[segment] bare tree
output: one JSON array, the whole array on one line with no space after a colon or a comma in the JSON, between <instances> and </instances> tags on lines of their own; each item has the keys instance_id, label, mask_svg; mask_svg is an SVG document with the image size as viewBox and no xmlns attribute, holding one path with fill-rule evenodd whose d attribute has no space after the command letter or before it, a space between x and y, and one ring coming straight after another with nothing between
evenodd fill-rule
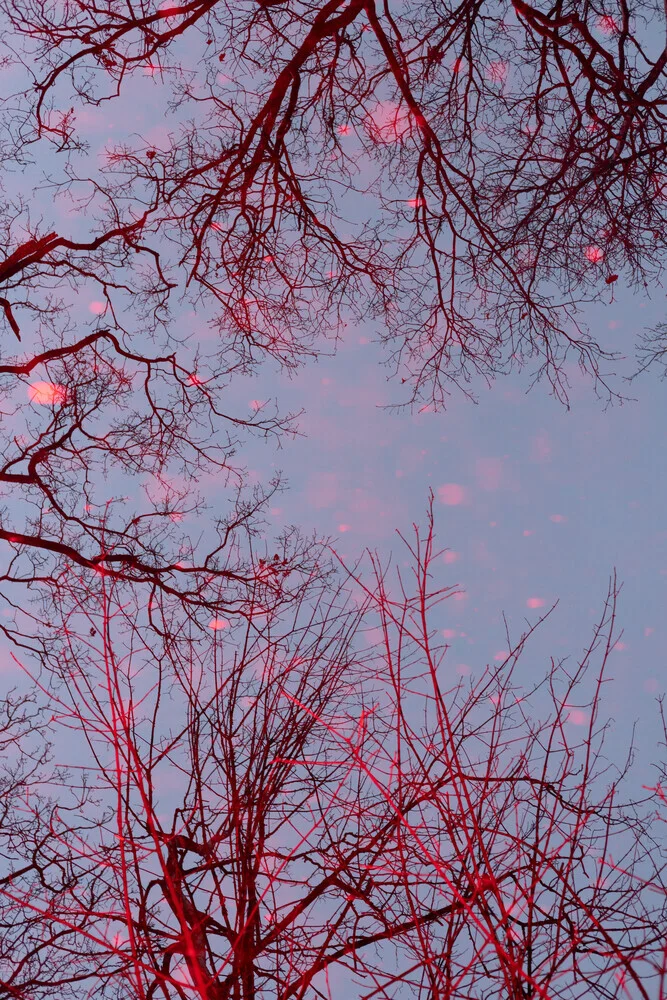
<instances>
[{"instance_id":1,"label":"bare tree","mask_svg":"<svg viewBox=\"0 0 667 1000\"><path fill-rule=\"evenodd\" d=\"M667 52L662 43L665 14L661 5L643 0L612 6L575 0L543 7L526 3L384 3L355 0L226 3L202 0L170 5L36 5L13 0L2 5L9 25L8 60L27 71L25 91L7 102L7 156L24 160L46 140L67 154L68 174L52 182L98 214L93 234L81 243L59 237L39 238L31 267L42 275L73 266L83 252L111 307L119 288L108 274L131 249L153 261L155 275L146 287L163 304L170 289L185 280L213 310L223 352L249 363L268 354L289 365L314 349L313 331L327 327L335 333L348 312L377 315L394 362L416 395L442 400L453 383L464 385L473 372L489 376L528 359L565 396L564 358L569 354L603 380L603 346L577 328L576 309L581 296L600 295L622 275L639 284L653 281L662 269L665 229L663 104ZM88 106L105 108L108 114L138 85L138 74L147 74L154 85L150 100L175 112L173 130L154 146L127 136L108 152L107 165L93 176L79 154L86 148L76 116ZM6 316L15 329L13 297L7 294Z\"/></svg>"},{"instance_id":2,"label":"bare tree","mask_svg":"<svg viewBox=\"0 0 667 1000\"><path fill-rule=\"evenodd\" d=\"M5 21L4 66L17 91L3 100L0 301L10 345L20 338L22 355L3 349L1 387L8 397L0 478L6 498L0 533L10 550L4 580L48 583L70 564L112 574L213 610L223 581L231 607L257 576L251 560L228 559L233 537L256 529L273 484L254 497L230 456L246 431L278 436L295 425L272 410L233 415L222 402L230 379L268 360L288 368L317 353L355 317L373 318L410 396L442 403L450 389L527 362L566 400L568 355L605 383L609 357L576 323L580 300L609 292L621 274L634 283L654 281L661 272L665 226L663 109L666 51L654 42L665 15L660 5L642 0L614 8L577 0L542 9L525 3L376 5L368 0L333 0L323 3L198 0L178 5L65 2L38 4L13 0L0 5ZM239 490L196 553L173 521L198 504L194 480L215 469ZM126 111L147 95L164 126L159 143L131 133ZM93 158L85 121L99 107L118 136ZM175 314L173 298L216 337L204 350ZM121 475L148 478L141 501L109 487ZM99 290L93 324L76 310L77 295L91 285ZM297 569L311 563L302 544L280 555ZM27 390L42 419L16 413Z\"/></svg>"},{"instance_id":3,"label":"bare tree","mask_svg":"<svg viewBox=\"0 0 667 1000\"><path fill-rule=\"evenodd\" d=\"M357 599L320 583L296 610L260 614L207 640L172 629L159 650L137 611L117 599L118 584L103 578L96 601L60 624L60 647L33 677L45 699L52 734L78 763L63 771L57 805L18 800L5 817L13 869L3 882L3 917L14 932L3 954L3 988L14 996L200 997L204 1000L347 996L372 997L663 997L656 966L663 951L665 928L664 845L644 803L624 800L624 775L604 759L600 697L614 631L615 584L588 649L574 668L552 662L543 681L526 690L513 679L531 631L515 644L505 663L485 671L468 685L452 675L436 626L438 607L453 590L433 588L433 526L410 542L412 578L403 574L397 590L377 560L370 575L350 569Z\"/></svg>"}]
</instances>

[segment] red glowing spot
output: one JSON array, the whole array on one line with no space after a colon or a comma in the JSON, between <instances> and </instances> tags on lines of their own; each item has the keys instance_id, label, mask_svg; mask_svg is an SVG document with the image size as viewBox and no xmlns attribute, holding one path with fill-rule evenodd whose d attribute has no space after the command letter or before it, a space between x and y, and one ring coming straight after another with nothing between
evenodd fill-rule
<instances>
[{"instance_id":1,"label":"red glowing spot","mask_svg":"<svg viewBox=\"0 0 667 1000\"><path fill-rule=\"evenodd\" d=\"M455 562L459 559L459 552L449 550L443 554L443 559L446 564L451 564Z\"/></svg>"},{"instance_id":2,"label":"red glowing spot","mask_svg":"<svg viewBox=\"0 0 667 1000\"><path fill-rule=\"evenodd\" d=\"M254 399L249 402L250 407L255 411L260 410L264 404L261 400Z\"/></svg>"},{"instance_id":3,"label":"red glowing spot","mask_svg":"<svg viewBox=\"0 0 667 1000\"><path fill-rule=\"evenodd\" d=\"M604 258L604 252L599 246L588 246L585 251L585 256L588 261L595 264L600 263Z\"/></svg>"},{"instance_id":4,"label":"red glowing spot","mask_svg":"<svg viewBox=\"0 0 667 1000\"><path fill-rule=\"evenodd\" d=\"M601 33L608 35L617 34L619 30L616 19L610 15L604 15L598 19L597 26Z\"/></svg>"},{"instance_id":5,"label":"red glowing spot","mask_svg":"<svg viewBox=\"0 0 667 1000\"><path fill-rule=\"evenodd\" d=\"M446 638L454 638L458 635L457 634L456 630L450 629L444 629L443 632L443 636Z\"/></svg>"},{"instance_id":6,"label":"red glowing spot","mask_svg":"<svg viewBox=\"0 0 667 1000\"><path fill-rule=\"evenodd\" d=\"M102 315L106 310L106 303L99 301L94 301L89 303L89 311L95 315Z\"/></svg>"},{"instance_id":7,"label":"red glowing spot","mask_svg":"<svg viewBox=\"0 0 667 1000\"><path fill-rule=\"evenodd\" d=\"M539 597L530 597L526 602L527 607L532 608L539 608L545 606L545 600Z\"/></svg>"},{"instance_id":8,"label":"red glowing spot","mask_svg":"<svg viewBox=\"0 0 667 1000\"><path fill-rule=\"evenodd\" d=\"M439 486L437 491L439 500L446 505L453 506L463 504L465 497L465 490L461 485L454 483L450 483Z\"/></svg>"},{"instance_id":9,"label":"red glowing spot","mask_svg":"<svg viewBox=\"0 0 667 1000\"><path fill-rule=\"evenodd\" d=\"M615 644L612 648L617 651L624 651L628 648L627 644L621 641L619 641L615 643Z\"/></svg>"},{"instance_id":10,"label":"red glowing spot","mask_svg":"<svg viewBox=\"0 0 667 1000\"><path fill-rule=\"evenodd\" d=\"M267 263L271 263L275 261L275 257L271 255L266 255L263 257L263 261Z\"/></svg>"},{"instance_id":11,"label":"red glowing spot","mask_svg":"<svg viewBox=\"0 0 667 1000\"><path fill-rule=\"evenodd\" d=\"M587 713L579 709L570 709L567 719L568 722L575 725L586 725L588 722L588 717Z\"/></svg>"},{"instance_id":12,"label":"red glowing spot","mask_svg":"<svg viewBox=\"0 0 667 1000\"><path fill-rule=\"evenodd\" d=\"M552 514L549 518L552 522L557 523L563 523L567 521L566 516L559 514Z\"/></svg>"},{"instance_id":13,"label":"red glowing spot","mask_svg":"<svg viewBox=\"0 0 667 1000\"><path fill-rule=\"evenodd\" d=\"M159 67L153 64L149 63L144 66L143 70L143 74L147 76L152 76L158 71Z\"/></svg>"},{"instance_id":14,"label":"red glowing spot","mask_svg":"<svg viewBox=\"0 0 667 1000\"><path fill-rule=\"evenodd\" d=\"M222 630L228 627L229 624L227 620L219 618L213 618L209 623L208 628L215 631Z\"/></svg>"},{"instance_id":15,"label":"red glowing spot","mask_svg":"<svg viewBox=\"0 0 667 1000\"><path fill-rule=\"evenodd\" d=\"M350 530L351 530L351 526L348 524L343 523L338 525L338 531L342 533L344 533Z\"/></svg>"},{"instance_id":16,"label":"red glowing spot","mask_svg":"<svg viewBox=\"0 0 667 1000\"><path fill-rule=\"evenodd\" d=\"M366 117L365 126L369 135L375 143L388 144L398 142L407 137L411 130L412 120L408 109L391 101L378 102Z\"/></svg>"},{"instance_id":17,"label":"red glowing spot","mask_svg":"<svg viewBox=\"0 0 667 1000\"><path fill-rule=\"evenodd\" d=\"M527 529L523 531L523 536L526 537L530 536L534 534L534 530L529 530Z\"/></svg>"},{"instance_id":18,"label":"red glowing spot","mask_svg":"<svg viewBox=\"0 0 667 1000\"><path fill-rule=\"evenodd\" d=\"M486 75L487 79L492 82L501 83L506 79L508 71L508 64L501 60L491 62L487 68Z\"/></svg>"},{"instance_id":19,"label":"red glowing spot","mask_svg":"<svg viewBox=\"0 0 667 1000\"><path fill-rule=\"evenodd\" d=\"M64 403L67 397L66 391L64 387L55 383L39 381L28 385L28 394L31 402L42 405L58 405Z\"/></svg>"},{"instance_id":20,"label":"red glowing spot","mask_svg":"<svg viewBox=\"0 0 667 1000\"><path fill-rule=\"evenodd\" d=\"M188 384L194 386L198 386L202 384L200 379L194 374L190 374L187 379Z\"/></svg>"},{"instance_id":21,"label":"red glowing spot","mask_svg":"<svg viewBox=\"0 0 667 1000\"><path fill-rule=\"evenodd\" d=\"M494 661L498 661L501 662L505 660L509 655L509 651L499 651L494 654Z\"/></svg>"},{"instance_id":22,"label":"red glowing spot","mask_svg":"<svg viewBox=\"0 0 667 1000\"><path fill-rule=\"evenodd\" d=\"M407 200L407 204L412 207L422 207L426 204L425 199L421 198L412 198Z\"/></svg>"},{"instance_id":23,"label":"red glowing spot","mask_svg":"<svg viewBox=\"0 0 667 1000\"><path fill-rule=\"evenodd\" d=\"M338 135L348 135L351 131L351 126L348 124L341 124L337 129Z\"/></svg>"},{"instance_id":24,"label":"red glowing spot","mask_svg":"<svg viewBox=\"0 0 667 1000\"><path fill-rule=\"evenodd\" d=\"M457 602L466 600L468 596L465 592L460 591L452 594L452 599Z\"/></svg>"}]
</instances>

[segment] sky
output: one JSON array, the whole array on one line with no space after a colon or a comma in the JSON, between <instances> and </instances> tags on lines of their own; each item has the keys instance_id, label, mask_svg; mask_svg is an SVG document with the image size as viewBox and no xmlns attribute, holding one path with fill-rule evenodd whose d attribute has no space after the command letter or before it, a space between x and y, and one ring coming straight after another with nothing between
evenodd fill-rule
<instances>
[{"instance_id":1,"label":"sky","mask_svg":"<svg viewBox=\"0 0 667 1000\"><path fill-rule=\"evenodd\" d=\"M622 588L618 608L618 639L612 655L603 713L616 722L614 744L621 755L633 724L638 722L641 770L649 766L658 736L656 698L667 688L667 528L664 515L667 478L665 463L667 387L655 369L629 383L623 378L634 370L633 346L640 331L661 322L665 292L657 288L650 299L620 288L612 303L590 307L587 318L604 345L627 355L616 366L615 388L629 399L608 405L576 368L570 370L570 409L553 399L541 383L531 389L527 371L499 379L490 387L476 386L478 403L454 395L443 413L388 409L401 399L399 383L389 380L370 326L349 329L336 357L309 364L294 378L281 377L269 372L235 387L239 400L278 398L284 408L305 410L300 425L303 436L280 448L255 442L242 452L257 480L265 482L276 468L283 471L291 487L271 508L276 527L292 523L331 537L337 551L351 563L367 547L402 560L396 529L407 532L414 521L424 524L429 489L435 491L435 521L446 585L457 585L461 592L441 606L437 623L450 647L447 660L451 672L464 676L502 659L507 649L504 615L514 640L556 601L558 607L533 638L524 660L525 680L548 669L550 657L579 656L602 612L610 577L615 570Z\"/></svg>"}]
</instances>

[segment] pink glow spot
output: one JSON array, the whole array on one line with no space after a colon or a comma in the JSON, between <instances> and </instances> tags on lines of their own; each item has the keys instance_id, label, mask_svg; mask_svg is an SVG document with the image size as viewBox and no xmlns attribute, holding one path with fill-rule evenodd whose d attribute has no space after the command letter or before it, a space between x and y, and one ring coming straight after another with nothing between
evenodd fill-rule
<instances>
[{"instance_id":1,"label":"pink glow spot","mask_svg":"<svg viewBox=\"0 0 667 1000\"><path fill-rule=\"evenodd\" d=\"M490 63L487 69L486 74L487 79L492 82L501 83L506 79L508 71L508 64L502 60L498 60Z\"/></svg>"},{"instance_id":2,"label":"pink glow spot","mask_svg":"<svg viewBox=\"0 0 667 1000\"><path fill-rule=\"evenodd\" d=\"M344 533L350 530L351 530L351 526L348 524L343 523L338 525L338 531L342 533Z\"/></svg>"},{"instance_id":3,"label":"pink glow spot","mask_svg":"<svg viewBox=\"0 0 667 1000\"><path fill-rule=\"evenodd\" d=\"M261 400L254 399L249 402L250 407L255 411L259 411L264 404Z\"/></svg>"},{"instance_id":4,"label":"pink glow spot","mask_svg":"<svg viewBox=\"0 0 667 1000\"><path fill-rule=\"evenodd\" d=\"M552 514L549 518L551 522L558 523L563 523L567 521L567 517L563 515L559 514Z\"/></svg>"},{"instance_id":5,"label":"pink glow spot","mask_svg":"<svg viewBox=\"0 0 667 1000\"><path fill-rule=\"evenodd\" d=\"M95 315L102 315L106 310L106 303L99 301L94 301L89 304L89 311Z\"/></svg>"},{"instance_id":6,"label":"pink glow spot","mask_svg":"<svg viewBox=\"0 0 667 1000\"><path fill-rule=\"evenodd\" d=\"M567 719L567 721L575 725L586 725L588 722L588 717L587 713L579 709L570 709Z\"/></svg>"},{"instance_id":7,"label":"pink glow spot","mask_svg":"<svg viewBox=\"0 0 667 1000\"><path fill-rule=\"evenodd\" d=\"M459 663L456 667L457 673L462 676L468 676L471 672L470 666L464 663Z\"/></svg>"},{"instance_id":8,"label":"pink glow spot","mask_svg":"<svg viewBox=\"0 0 667 1000\"><path fill-rule=\"evenodd\" d=\"M462 504L465 498L465 490L461 485L453 483L450 483L439 486L437 491L439 500L446 505L453 506Z\"/></svg>"},{"instance_id":9,"label":"pink glow spot","mask_svg":"<svg viewBox=\"0 0 667 1000\"><path fill-rule=\"evenodd\" d=\"M443 559L446 564L451 564L455 562L459 559L459 553L455 551L449 550L443 554Z\"/></svg>"},{"instance_id":10,"label":"pink glow spot","mask_svg":"<svg viewBox=\"0 0 667 1000\"><path fill-rule=\"evenodd\" d=\"M456 630L450 629L444 629L443 632L443 636L446 638L454 638L458 635L457 634Z\"/></svg>"},{"instance_id":11,"label":"pink glow spot","mask_svg":"<svg viewBox=\"0 0 667 1000\"><path fill-rule=\"evenodd\" d=\"M412 207L422 207L426 204L425 199L421 198L412 198L407 200L407 204Z\"/></svg>"},{"instance_id":12,"label":"pink glow spot","mask_svg":"<svg viewBox=\"0 0 667 1000\"><path fill-rule=\"evenodd\" d=\"M467 593L459 591L452 595L452 599L455 601L465 601L469 595Z\"/></svg>"},{"instance_id":13,"label":"pink glow spot","mask_svg":"<svg viewBox=\"0 0 667 1000\"><path fill-rule=\"evenodd\" d=\"M215 631L222 630L228 627L229 624L227 620L218 618L213 618L209 623L208 628Z\"/></svg>"},{"instance_id":14,"label":"pink glow spot","mask_svg":"<svg viewBox=\"0 0 667 1000\"><path fill-rule=\"evenodd\" d=\"M619 30L617 22L613 16L606 15L599 18L597 24L599 30L604 34L608 36L610 35L617 34Z\"/></svg>"},{"instance_id":15,"label":"pink glow spot","mask_svg":"<svg viewBox=\"0 0 667 1000\"><path fill-rule=\"evenodd\" d=\"M369 343L369 339L365 337L360 337L357 342L361 345L366 345Z\"/></svg>"},{"instance_id":16,"label":"pink glow spot","mask_svg":"<svg viewBox=\"0 0 667 1000\"><path fill-rule=\"evenodd\" d=\"M628 649L628 645L625 643L621 641L620 641L615 643L615 644L612 648L617 651L624 651Z\"/></svg>"},{"instance_id":17,"label":"pink glow spot","mask_svg":"<svg viewBox=\"0 0 667 1000\"><path fill-rule=\"evenodd\" d=\"M539 597L532 597L526 600L527 607L535 609L545 606L545 600Z\"/></svg>"},{"instance_id":18,"label":"pink glow spot","mask_svg":"<svg viewBox=\"0 0 667 1000\"><path fill-rule=\"evenodd\" d=\"M649 637L656 630L652 627L645 627L643 633L644 637Z\"/></svg>"},{"instance_id":19,"label":"pink glow spot","mask_svg":"<svg viewBox=\"0 0 667 1000\"><path fill-rule=\"evenodd\" d=\"M509 655L509 651L499 651L494 654L494 661L498 661L501 662L505 660Z\"/></svg>"},{"instance_id":20,"label":"pink glow spot","mask_svg":"<svg viewBox=\"0 0 667 1000\"><path fill-rule=\"evenodd\" d=\"M194 386L198 386L202 384L200 379L194 374L190 374L187 380L188 384Z\"/></svg>"},{"instance_id":21,"label":"pink glow spot","mask_svg":"<svg viewBox=\"0 0 667 1000\"><path fill-rule=\"evenodd\" d=\"M529 530L527 529L523 531L523 536L526 537L530 536L534 534L534 530Z\"/></svg>"},{"instance_id":22,"label":"pink glow spot","mask_svg":"<svg viewBox=\"0 0 667 1000\"><path fill-rule=\"evenodd\" d=\"M342 124L338 127L337 131L339 135L348 135L351 131L351 126L348 124Z\"/></svg>"},{"instance_id":23,"label":"pink glow spot","mask_svg":"<svg viewBox=\"0 0 667 1000\"><path fill-rule=\"evenodd\" d=\"M494 705L498 705L500 701L500 695L496 694L497 695L491 695L489 699L492 704Z\"/></svg>"},{"instance_id":24,"label":"pink glow spot","mask_svg":"<svg viewBox=\"0 0 667 1000\"><path fill-rule=\"evenodd\" d=\"M150 63L143 67L143 74L147 76L152 76L158 71L159 67Z\"/></svg>"},{"instance_id":25,"label":"pink glow spot","mask_svg":"<svg viewBox=\"0 0 667 1000\"><path fill-rule=\"evenodd\" d=\"M604 252L599 246L588 246L585 251L585 256L588 261L595 264L600 263L604 258Z\"/></svg>"},{"instance_id":26,"label":"pink glow spot","mask_svg":"<svg viewBox=\"0 0 667 1000\"><path fill-rule=\"evenodd\" d=\"M58 405L64 403L67 397L66 391L64 387L55 383L39 381L28 385L28 394L31 402L42 405Z\"/></svg>"},{"instance_id":27,"label":"pink glow spot","mask_svg":"<svg viewBox=\"0 0 667 1000\"><path fill-rule=\"evenodd\" d=\"M398 142L407 137L411 130L411 117L408 109L390 101L378 102L368 115L365 121L365 126L369 135L376 143L387 144Z\"/></svg>"},{"instance_id":28,"label":"pink glow spot","mask_svg":"<svg viewBox=\"0 0 667 1000\"><path fill-rule=\"evenodd\" d=\"M222 231L222 226L217 223L213 222L210 224L210 228L215 231Z\"/></svg>"},{"instance_id":29,"label":"pink glow spot","mask_svg":"<svg viewBox=\"0 0 667 1000\"><path fill-rule=\"evenodd\" d=\"M487 491L496 491L500 486L502 478L502 460L499 458L481 458L476 460L475 466L477 482L481 488Z\"/></svg>"}]
</instances>

